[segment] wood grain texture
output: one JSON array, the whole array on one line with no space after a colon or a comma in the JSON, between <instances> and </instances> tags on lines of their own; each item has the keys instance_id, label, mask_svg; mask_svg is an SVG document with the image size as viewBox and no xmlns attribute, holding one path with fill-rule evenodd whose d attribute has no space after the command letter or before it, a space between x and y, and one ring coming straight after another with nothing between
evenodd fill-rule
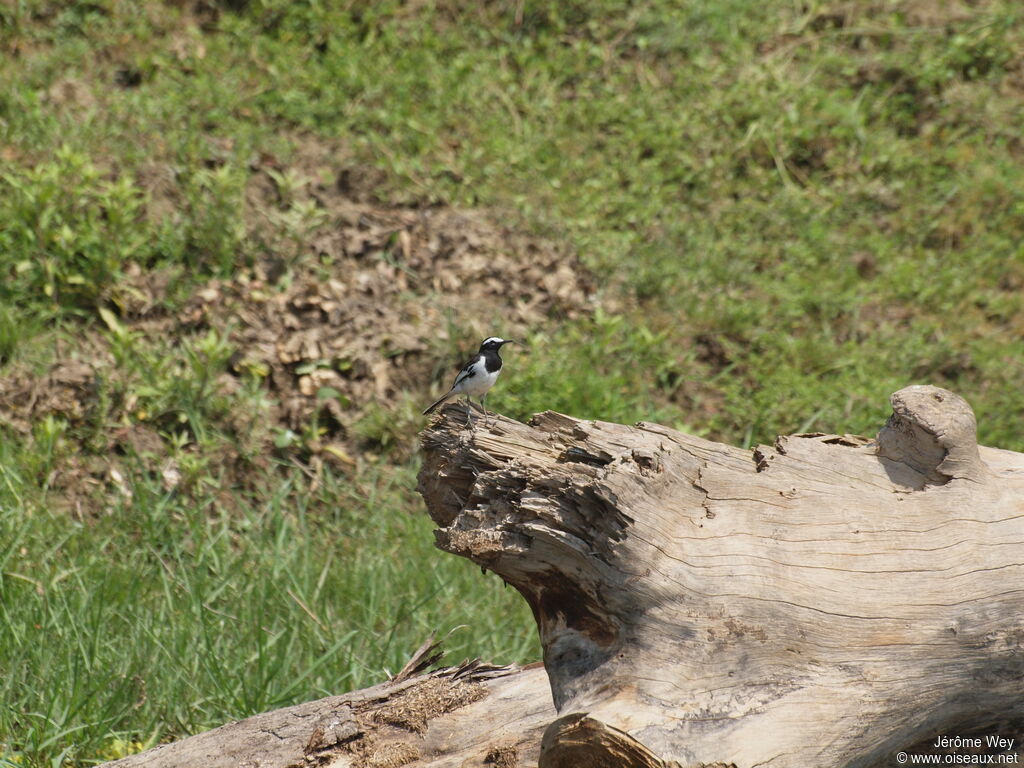
<instances>
[{"instance_id":1,"label":"wood grain texture","mask_svg":"<svg viewBox=\"0 0 1024 768\"><path fill-rule=\"evenodd\" d=\"M850 435L790 435L746 451L651 424L617 425L543 412L526 425L501 417L468 431L462 405L445 406L423 434L424 462L418 485L436 524L436 545L495 572L521 592L532 608L541 637L545 667L506 670L479 665L431 673L263 715L114 763L119 768L228 768L439 766L514 768L736 768L877 767L894 765L897 752L934 752L935 736L980 736L1024 737L1024 454L976 446L974 415L963 398L933 387L910 387L892 395L893 415L874 441ZM416 655L427 659L435 649L428 642Z\"/></svg>"},{"instance_id":2,"label":"wood grain texture","mask_svg":"<svg viewBox=\"0 0 1024 768\"><path fill-rule=\"evenodd\" d=\"M543 730L555 718L545 673L538 665L524 668L469 665L440 671L262 714L107 764L108 768L302 768L395 768L399 766L449 768L471 765L503 768L536 766Z\"/></svg>"},{"instance_id":3,"label":"wood grain texture","mask_svg":"<svg viewBox=\"0 0 1024 768\"><path fill-rule=\"evenodd\" d=\"M524 595L536 615L556 707L560 714L581 713L632 736L661 759L685 764L889 766L896 751L938 732L959 734L999 722L1020 732L1024 716L1024 456L976 446L973 414L962 398L934 387L915 387L893 395L894 415L877 442L848 436L796 434L746 452L643 422L632 427L540 413L529 426L502 419L487 431L465 432L460 414L449 411L424 434L425 461L419 487L437 524L437 545L496 572Z\"/></svg>"}]
</instances>

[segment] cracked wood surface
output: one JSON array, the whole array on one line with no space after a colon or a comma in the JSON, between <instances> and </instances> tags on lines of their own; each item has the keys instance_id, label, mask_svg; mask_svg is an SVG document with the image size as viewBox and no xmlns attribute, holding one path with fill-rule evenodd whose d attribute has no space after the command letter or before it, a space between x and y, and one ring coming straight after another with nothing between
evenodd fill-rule
<instances>
[{"instance_id":1,"label":"cracked wood surface","mask_svg":"<svg viewBox=\"0 0 1024 768\"><path fill-rule=\"evenodd\" d=\"M254 716L186 739L106 764L107 768L321 768L396 768L400 766L442 768L494 765L494 756L502 756L508 766L536 766L543 730L555 717L545 673L538 665L521 668L469 664Z\"/></svg>"},{"instance_id":2,"label":"cracked wood surface","mask_svg":"<svg viewBox=\"0 0 1024 768\"><path fill-rule=\"evenodd\" d=\"M420 489L437 524L437 546L491 569L521 592L534 610L547 668L502 669L473 663L261 715L112 763L119 768L449 767L729 768L835 766L854 768L892 766L896 752L927 753L935 735L1024 737L1024 454L976 446L974 416L961 397L933 387L910 387L892 395L893 415L874 441L848 435L792 435L746 451L649 424L625 426L543 413L527 425L500 417L470 433L461 405L447 405L425 432ZM428 642L417 654L428 658L435 648Z\"/></svg>"},{"instance_id":3,"label":"cracked wood surface","mask_svg":"<svg viewBox=\"0 0 1024 768\"><path fill-rule=\"evenodd\" d=\"M580 421L548 411L525 425L504 418L471 434L462 407L450 405L424 434L425 461L419 485L435 522L437 545L492 570L523 593L536 617L558 714L578 713L628 735L663 760L683 764L889 766L895 753L937 733L967 733L1001 724L1019 734L1024 717L1024 455L976 446L973 414L961 397L933 387L910 387L893 395L894 414L875 442L849 436L793 435L747 452L651 424L625 425ZM545 753L548 765L561 765L556 741Z\"/></svg>"}]
</instances>

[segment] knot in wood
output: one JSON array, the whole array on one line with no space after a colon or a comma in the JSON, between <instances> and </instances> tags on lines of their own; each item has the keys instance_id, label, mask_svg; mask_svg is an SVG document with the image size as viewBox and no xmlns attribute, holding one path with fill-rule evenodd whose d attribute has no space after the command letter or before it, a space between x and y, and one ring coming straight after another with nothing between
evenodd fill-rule
<instances>
[{"instance_id":1,"label":"knot in wood","mask_svg":"<svg viewBox=\"0 0 1024 768\"><path fill-rule=\"evenodd\" d=\"M930 385L914 385L895 392L890 397L893 413L877 437L879 455L906 464L926 477L930 484L944 484L951 479L968 479L983 482L987 473L978 453L975 416L967 401L953 392Z\"/></svg>"}]
</instances>

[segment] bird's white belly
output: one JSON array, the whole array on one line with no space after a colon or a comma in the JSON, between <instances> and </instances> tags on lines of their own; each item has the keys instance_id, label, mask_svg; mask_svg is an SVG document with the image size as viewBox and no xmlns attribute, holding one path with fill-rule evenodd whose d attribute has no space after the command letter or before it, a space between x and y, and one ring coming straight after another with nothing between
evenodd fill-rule
<instances>
[{"instance_id":1,"label":"bird's white belly","mask_svg":"<svg viewBox=\"0 0 1024 768\"><path fill-rule=\"evenodd\" d=\"M458 391L467 395L478 398L486 394L489 389L493 386L500 372L500 370L493 372L484 371L466 379L459 386Z\"/></svg>"}]
</instances>

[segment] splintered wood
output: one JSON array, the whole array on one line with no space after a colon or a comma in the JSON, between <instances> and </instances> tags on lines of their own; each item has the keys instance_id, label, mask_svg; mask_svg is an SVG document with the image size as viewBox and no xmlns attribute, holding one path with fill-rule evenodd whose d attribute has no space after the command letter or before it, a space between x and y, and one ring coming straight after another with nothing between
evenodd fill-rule
<instances>
[{"instance_id":1,"label":"splintered wood","mask_svg":"<svg viewBox=\"0 0 1024 768\"><path fill-rule=\"evenodd\" d=\"M418 485L436 525L437 546L483 565L520 591L535 612L545 667L501 668L475 661L422 676L414 672L434 651L433 637L414 653L405 675L381 686L253 718L118 762L118 768L369 767L408 765L418 768L724 768L889 767L923 754L951 763L1018 762L1024 709L1024 454L976 446L974 416L962 398L934 387L910 387L893 395L894 414L875 441L848 435L791 435L749 451L718 444L653 424L626 426L544 413L526 425L502 417L468 430L462 405L446 405L423 435L424 461Z\"/></svg>"},{"instance_id":2,"label":"splintered wood","mask_svg":"<svg viewBox=\"0 0 1024 768\"><path fill-rule=\"evenodd\" d=\"M1009 737L1024 726L1024 455L976 446L974 415L962 397L934 387L911 387L892 395L893 415L875 441L848 435L793 435L746 452L652 425L624 426L541 413L529 426L501 418L490 429L467 433L461 408L452 405L427 429L420 489L437 524L437 545L487 567L524 594L536 617L556 707L561 715L586 715L587 728L561 720L549 728L539 764L547 768L572 764L637 766L660 763L609 754L624 747L607 733L624 733L664 765L887 766L909 745L921 753L934 733L976 733L999 721Z\"/></svg>"}]
</instances>

